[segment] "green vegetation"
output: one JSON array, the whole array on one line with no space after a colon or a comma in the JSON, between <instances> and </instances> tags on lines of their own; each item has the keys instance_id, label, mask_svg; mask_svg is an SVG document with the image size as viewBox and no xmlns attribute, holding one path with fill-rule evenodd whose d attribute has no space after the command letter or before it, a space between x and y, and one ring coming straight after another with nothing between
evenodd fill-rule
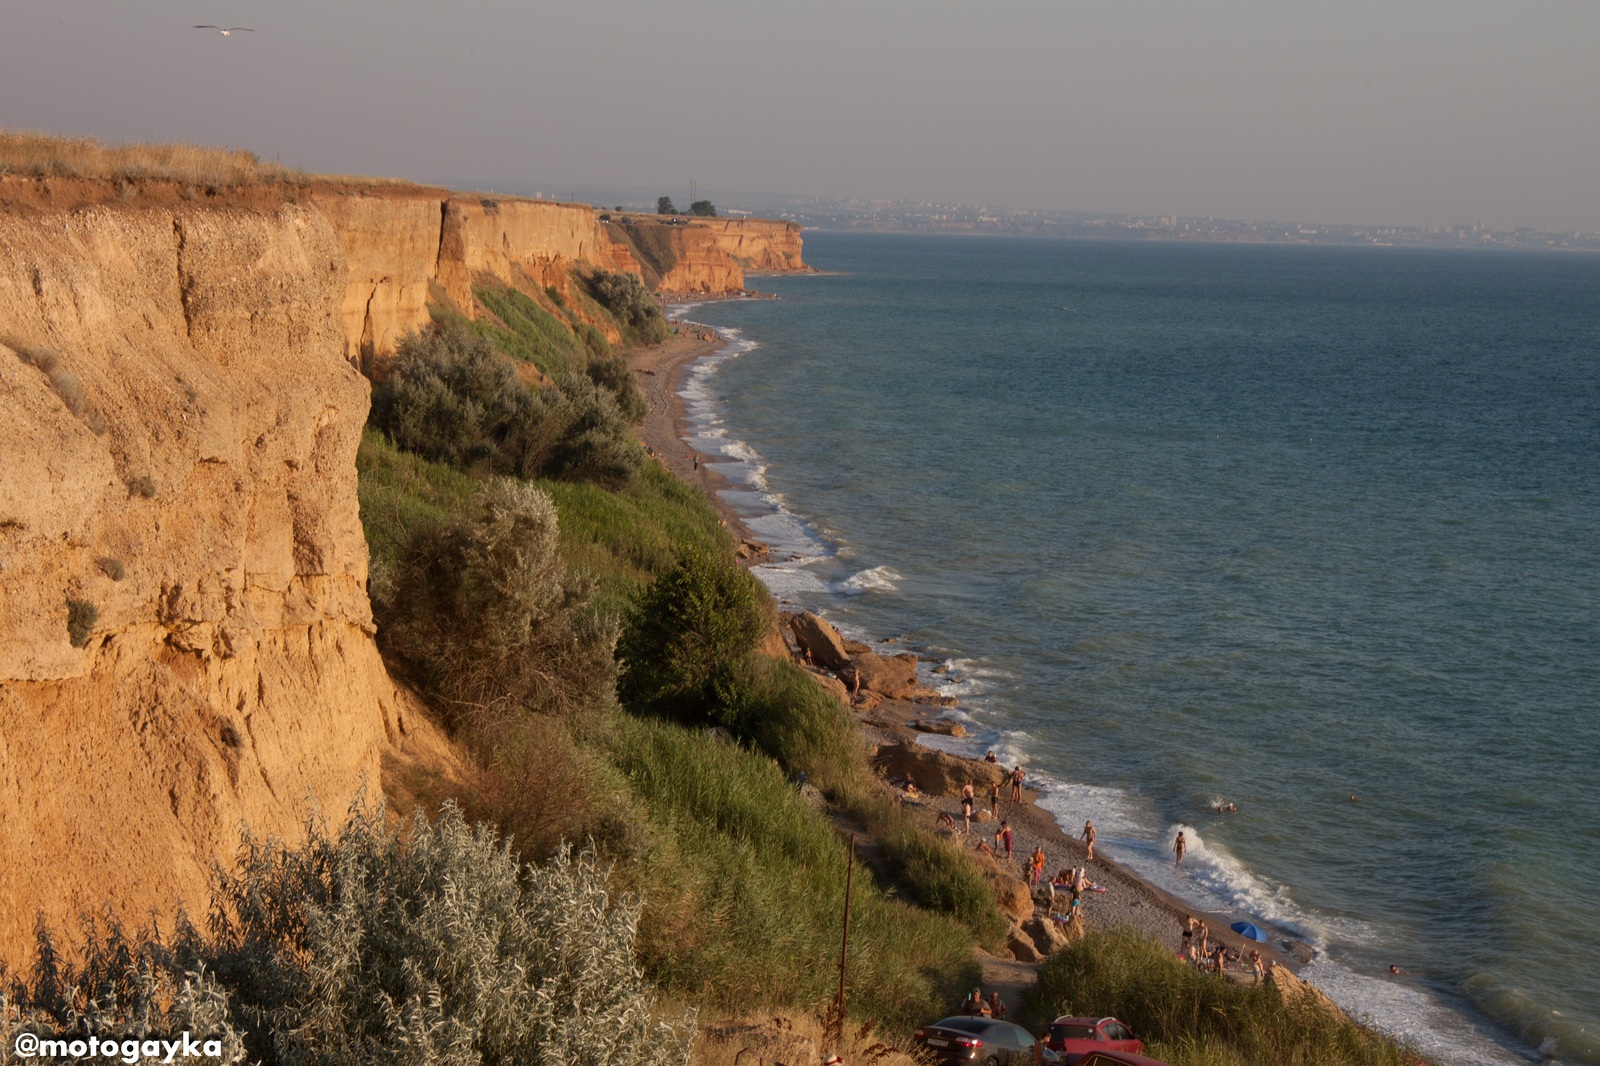
<instances>
[{"instance_id":1,"label":"green vegetation","mask_svg":"<svg viewBox=\"0 0 1600 1066\"><path fill-rule=\"evenodd\" d=\"M618 651L623 663L621 696L630 705L691 724L704 724L708 719L730 726L743 716L752 678L743 665L772 621L770 598L756 580L725 553L686 551L673 568L642 589L629 611Z\"/></svg>"},{"instance_id":2,"label":"green vegetation","mask_svg":"<svg viewBox=\"0 0 1600 1066\"><path fill-rule=\"evenodd\" d=\"M615 623L592 612L594 582L568 568L559 557L557 511L549 496L526 482L498 479L485 483L475 495L471 514L443 524L421 523L410 529L393 566L393 578L384 607L386 649L406 660L447 711L447 720L479 729L525 712L567 715L589 707L610 705L615 687Z\"/></svg>"},{"instance_id":3,"label":"green vegetation","mask_svg":"<svg viewBox=\"0 0 1600 1066\"><path fill-rule=\"evenodd\" d=\"M1063 1014L1113 1015L1130 1024L1149 1047L1148 1054L1178 1066L1412 1066L1420 1061L1413 1051L1356 1024L1312 995L1286 997L1270 984L1241 985L1206 974L1173 958L1166 949L1130 930L1091 934L1080 942L1053 954L1041 967L1036 984L1023 995L1022 1022L1040 1032L1050 1019Z\"/></svg>"},{"instance_id":4,"label":"green vegetation","mask_svg":"<svg viewBox=\"0 0 1600 1066\"><path fill-rule=\"evenodd\" d=\"M98 557L95 562L97 567L101 572L114 581L121 581L125 575L125 567L121 561L113 557Z\"/></svg>"},{"instance_id":5,"label":"green vegetation","mask_svg":"<svg viewBox=\"0 0 1600 1066\"><path fill-rule=\"evenodd\" d=\"M668 215L673 215L678 213L670 197L665 195L658 198L656 208L657 214Z\"/></svg>"},{"instance_id":6,"label":"green vegetation","mask_svg":"<svg viewBox=\"0 0 1600 1066\"><path fill-rule=\"evenodd\" d=\"M826 1003L837 986L837 962L847 854L827 820L807 805L770 760L725 741L660 720L629 720L616 739L615 756L650 816L649 851L632 869L646 901L640 927L641 961L663 987L694 999L708 1009L748 1013L779 1006L814 1008ZM848 995L854 1015L907 1028L954 1003L976 977L968 933L948 917L910 906L877 888L859 860L854 879Z\"/></svg>"},{"instance_id":7,"label":"green vegetation","mask_svg":"<svg viewBox=\"0 0 1600 1066\"><path fill-rule=\"evenodd\" d=\"M599 271L589 278L588 285L596 300L627 327L635 343L655 343L666 338L669 330L659 305L644 287L638 276L630 273L614 273Z\"/></svg>"},{"instance_id":8,"label":"green vegetation","mask_svg":"<svg viewBox=\"0 0 1600 1066\"><path fill-rule=\"evenodd\" d=\"M559 1062L647 1066L687 1063L693 1021L658 1022L653 993L633 958L639 904L613 894L597 856L562 851L541 866L524 866L487 825L473 828L448 804L436 822L417 814L404 834L378 810L358 805L337 834L313 818L299 848L246 835L236 871L218 874L215 904L203 935L180 913L170 943L149 930L128 937L119 925L88 923L81 964L63 960L42 929L32 979L12 981L0 1000L0 1036L9 1052L16 1032L137 1039L172 1036L185 1030L220 1043L215 1061L337 1065L379 1062Z\"/></svg>"},{"instance_id":9,"label":"green vegetation","mask_svg":"<svg viewBox=\"0 0 1600 1066\"><path fill-rule=\"evenodd\" d=\"M647 223L640 225L625 225L614 231L624 239L640 264L646 286L653 288L659 287L663 278L673 269L677 260L677 244L672 229L660 224Z\"/></svg>"},{"instance_id":10,"label":"green vegetation","mask_svg":"<svg viewBox=\"0 0 1600 1066\"><path fill-rule=\"evenodd\" d=\"M701 217L717 217L717 212L712 202L706 199L693 201L690 206L689 213L694 216Z\"/></svg>"},{"instance_id":11,"label":"green vegetation","mask_svg":"<svg viewBox=\"0 0 1600 1066\"><path fill-rule=\"evenodd\" d=\"M564 373L549 387L534 392L521 385L512 368L485 338L448 317L425 334L410 333L399 346L389 376L373 392L371 421L404 450L463 469L527 477L542 475L622 487L636 479L643 458L614 392L586 377Z\"/></svg>"},{"instance_id":12,"label":"green vegetation","mask_svg":"<svg viewBox=\"0 0 1600 1066\"><path fill-rule=\"evenodd\" d=\"M474 328L488 339L496 349L515 359L533 364L547 375L553 377L582 370L592 356L609 355L609 345L592 327L581 337L569 326L521 292L510 288L479 288L474 291L480 303L498 319L499 323L486 319L474 324Z\"/></svg>"}]
</instances>

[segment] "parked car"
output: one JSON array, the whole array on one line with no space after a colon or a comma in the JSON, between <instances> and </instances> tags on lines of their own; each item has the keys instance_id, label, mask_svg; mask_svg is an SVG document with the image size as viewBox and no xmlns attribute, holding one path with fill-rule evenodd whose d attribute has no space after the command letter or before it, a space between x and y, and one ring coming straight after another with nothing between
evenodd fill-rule
<instances>
[{"instance_id":1,"label":"parked car","mask_svg":"<svg viewBox=\"0 0 1600 1066\"><path fill-rule=\"evenodd\" d=\"M1051 1023L1044 1039L1046 1046L1061 1054L1068 1066L1073 1066L1091 1052L1114 1052L1141 1055L1145 1046L1125 1024L1112 1017L1096 1017L1062 1016Z\"/></svg>"},{"instance_id":2,"label":"parked car","mask_svg":"<svg viewBox=\"0 0 1600 1066\"><path fill-rule=\"evenodd\" d=\"M981 1066L1031 1066L1036 1063L1059 1064L1062 1060L1023 1028L1007 1021L986 1017L960 1015L947 1018L915 1030L914 1040L932 1062L958 1064L975 1063Z\"/></svg>"},{"instance_id":3,"label":"parked car","mask_svg":"<svg viewBox=\"0 0 1600 1066\"><path fill-rule=\"evenodd\" d=\"M1168 1066L1168 1064L1139 1054L1110 1051L1096 1051L1088 1054L1079 1060L1078 1066Z\"/></svg>"}]
</instances>

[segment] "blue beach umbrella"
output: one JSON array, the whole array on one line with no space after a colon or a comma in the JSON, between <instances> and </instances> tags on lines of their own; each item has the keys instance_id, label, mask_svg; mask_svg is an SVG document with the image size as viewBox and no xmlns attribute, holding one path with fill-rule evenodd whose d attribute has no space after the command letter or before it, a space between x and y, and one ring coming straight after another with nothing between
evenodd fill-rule
<instances>
[{"instance_id":1,"label":"blue beach umbrella","mask_svg":"<svg viewBox=\"0 0 1600 1066\"><path fill-rule=\"evenodd\" d=\"M1269 938L1259 927L1254 924L1246 922L1237 922L1229 926L1233 931L1251 940L1265 943Z\"/></svg>"}]
</instances>

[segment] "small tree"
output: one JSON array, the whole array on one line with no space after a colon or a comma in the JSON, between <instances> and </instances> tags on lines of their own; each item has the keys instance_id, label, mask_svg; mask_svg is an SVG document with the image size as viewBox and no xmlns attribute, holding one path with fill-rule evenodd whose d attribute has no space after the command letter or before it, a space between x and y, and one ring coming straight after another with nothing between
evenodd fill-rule
<instances>
[{"instance_id":1,"label":"small tree","mask_svg":"<svg viewBox=\"0 0 1600 1066\"><path fill-rule=\"evenodd\" d=\"M458 720L483 727L519 712L566 713L614 701L616 622L594 616L595 582L568 569L560 559L557 511L549 495L526 482L498 478L479 492L479 513L471 520L416 532L396 567L393 601L387 622L387 645L414 662L425 682L454 707Z\"/></svg>"},{"instance_id":2,"label":"small tree","mask_svg":"<svg viewBox=\"0 0 1600 1066\"><path fill-rule=\"evenodd\" d=\"M669 196L660 196L657 201L657 214L669 215L678 214L677 210Z\"/></svg>"},{"instance_id":3,"label":"small tree","mask_svg":"<svg viewBox=\"0 0 1600 1066\"><path fill-rule=\"evenodd\" d=\"M690 207L690 214L699 217L716 217L717 213L715 208L711 201L704 199L693 202Z\"/></svg>"},{"instance_id":4,"label":"small tree","mask_svg":"<svg viewBox=\"0 0 1600 1066\"><path fill-rule=\"evenodd\" d=\"M753 651L769 623L769 598L758 581L727 556L692 549L670 570L640 592L631 606L617 650L622 664L621 692L626 702L689 721L723 720L742 711L746 656Z\"/></svg>"}]
</instances>

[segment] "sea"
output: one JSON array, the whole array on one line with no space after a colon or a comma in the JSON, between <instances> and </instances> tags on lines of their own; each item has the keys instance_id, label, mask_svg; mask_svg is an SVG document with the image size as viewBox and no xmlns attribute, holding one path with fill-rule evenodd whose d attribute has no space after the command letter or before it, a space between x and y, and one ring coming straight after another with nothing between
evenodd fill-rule
<instances>
[{"instance_id":1,"label":"sea","mask_svg":"<svg viewBox=\"0 0 1600 1066\"><path fill-rule=\"evenodd\" d=\"M674 315L721 328L731 341L684 377L692 440L733 483L726 496L775 553L757 572L783 603L821 612L848 634L922 656L928 681L956 698L969 739L929 741L1023 765L1064 827L1095 821L1102 851L1194 905L1316 950L1304 973L1351 1013L1444 1063L1600 1062L1600 281L1600 255L807 232L804 256L824 274L754 279L777 298L681 306ZM1180 868L1171 847L1181 829L1191 845Z\"/></svg>"}]
</instances>

